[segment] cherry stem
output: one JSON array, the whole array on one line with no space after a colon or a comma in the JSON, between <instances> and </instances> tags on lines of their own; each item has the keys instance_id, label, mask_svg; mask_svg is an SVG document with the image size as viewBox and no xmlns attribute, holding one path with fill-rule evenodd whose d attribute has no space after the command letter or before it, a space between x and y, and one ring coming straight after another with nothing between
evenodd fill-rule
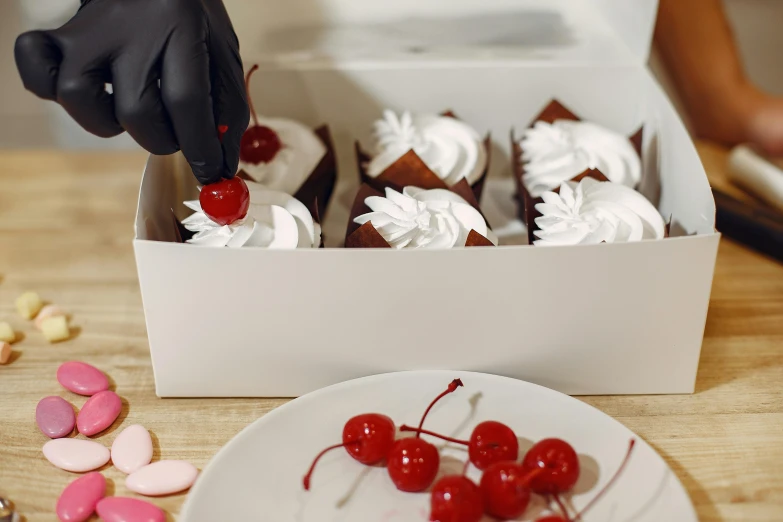
<instances>
[{"instance_id":1,"label":"cherry stem","mask_svg":"<svg viewBox=\"0 0 783 522\"><path fill-rule=\"evenodd\" d=\"M245 82L246 92L248 103L249 108L253 119L254 126L258 126L258 118L252 101L252 97L250 94L250 83L251 77L255 71L259 70L259 66L256 64L251 67L251 68L246 75Z\"/></svg>"},{"instance_id":2,"label":"cherry stem","mask_svg":"<svg viewBox=\"0 0 783 522\"><path fill-rule=\"evenodd\" d=\"M568 510L563 502L557 494L553 495L555 501L559 508L562 512L563 516L564 519L569 522L574 522L570 519Z\"/></svg>"},{"instance_id":3,"label":"cherry stem","mask_svg":"<svg viewBox=\"0 0 783 522\"><path fill-rule=\"evenodd\" d=\"M422 417L418 426L419 431L417 433L416 437L419 438L422 432L421 430L423 426L425 420L428 414L432 408L440 399L449 394L453 392L459 387L463 386L462 380L458 379L454 379L449 385L447 389L436 397L429 405L425 411Z\"/></svg>"},{"instance_id":4,"label":"cherry stem","mask_svg":"<svg viewBox=\"0 0 783 522\"><path fill-rule=\"evenodd\" d=\"M415 428L407 425L403 425L399 428L401 432L416 432L417 436L421 434L429 435L443 440L457 444L468 446L469 445L469 441L462 440L443 435L427 430L420 428Z\"/></svg>"},{"instance_id":5,"label":"cherry stem","mask_svg":"<svg viewBox=\"0 0 783 522\"><path fill-rule=\"evenodd\" d=\"M327 453L332 450L339 448L357 444L361 442L360 440L355 440L347 443L338 444L328 447L323 450L316 456L303 480L303 485L305 490L309 491L310 487L310 481L316 465L321 458Z\"/></svg>"},{"instance_id":6,"label":"cherry stem","mask_svg":"<svg viewBox=\"0 0 783 522\"><path fill-rule=\"evenodd\" d=\"M573 521L575 522L579 520L584 513L594 506L594 505L609 489L617 480L626 466L632 454L636 441L635 439L631 439L625 456L622 462L613 476L591 501L575 515Z\"/></svg>"}]
</instances>

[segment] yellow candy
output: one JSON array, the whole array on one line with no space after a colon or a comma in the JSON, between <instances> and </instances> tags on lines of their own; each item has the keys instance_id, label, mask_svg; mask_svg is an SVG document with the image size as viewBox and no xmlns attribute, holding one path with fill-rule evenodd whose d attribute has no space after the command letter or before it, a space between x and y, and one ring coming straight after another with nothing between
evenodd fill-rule
<instances>
[{"instance_id":1,"label":"yellow candy","mask_svg":"<svg viewBox=\"0 0 783 522\"><path fill-rule=\"evenodd\" d=\"M26 292L18 297L15 302L18 313L24 318L29 320L34 318L42 308L43 304L38 294L34 292Z\"/></svg>"},{"instance_id":2,"label":"yellow candy","mask_svg":"<svg viewBox=\"0 0 783 522\"><path fill-rule=\"evenodd\" d=\"M0 342L13 343L16 337L15 333L11 326L6 322L0 322Z\"/></svg>"},{"instance_id":3,"label":"yellow candy","mask_svg":"<svg viewBox=\"0 0 783 522\"><path fill-rule=\"evenodd\" d=\"M66 316L54 316L46 319L42 322L41 327L43 333L47 340L52 343L69 339L70 333Z\"/></svg>"}]
</instances>

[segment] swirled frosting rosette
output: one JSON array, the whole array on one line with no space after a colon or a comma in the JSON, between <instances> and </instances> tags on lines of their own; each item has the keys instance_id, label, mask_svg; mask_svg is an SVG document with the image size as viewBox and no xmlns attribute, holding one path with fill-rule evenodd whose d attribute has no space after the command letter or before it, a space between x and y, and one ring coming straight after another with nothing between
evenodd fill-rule
<instances>
[{"instance_id":1,"label":"swirled frosting rosette","mask_svg":"<svg viewBox=\"0 0 783 522\"><path fill-rule=\"evenodd\" d=\"M465 198L450 189L426 189L410 186L399 192L389 187L382 193L364 184L356 197L351 216L345 246L351 248L434 249L446 249L468 246L493 246L497 244L497 239L488 226L484 217L475 205L475 198Z\"/></svg>"},{"instance_id":2,"label":"swirled frosting rosette","mask_svg":"<svg viewBox=\"0 0 783 522\"><path fill-rule=\"evenodd\" d=\"M480 199L489 164L489 138L482 138L476 130L450 113L441 115L429 114L396 113L390 110L385 110L382 118L374 123L375 142L371 152L365 152L357 141L356 150L361 180L379 191L389 186L399 192L407 186L413 185L426 189L447 189L459 184L465 184L473 189L476 198ZM408 164L419 160L428 167L428 174L415 180L410 179Z\"/></svg>"},{"instance_id":3,"label":"swirled frosting rosette","mask_svg":"<svg viewBox=\"0 0 783 522\"><path fill-rule=\"evenodd\" d=\"M198 200L184 202L194 213L182 221L182 227L193 234L185 240L191 244L204 246L237 248L244 247L257 247L275 249L317 248L321 247L321 227L313 218L309 209L299 200L284 192L273 190L255 182L246 182L250 193L250 204L246 217L229 225L221 225L211 220L202 210Z\"/></svg>"},{"instance_id":4,"label":"swirled frosting rosette","mask_svg":"<svg viewBox=\"0 0 783 522\"><path fill-rule=\"evenodd\" d=\"M536 208L541 215L536 220L537 229L534 233L537 238L533 243L537 246L567 245L630 242L652 239L663 239L666 234L666 226L662 217L655 207L641 194L633 189L618 183L600 181L587 177L578 182L563 182L557 192L545 192L542 196L543 202L537 204Z\"/></svg>"},{"instance_id":5,"label":"swirled frosting rosette","mask_svg":"<svg viewBox=\"0 0 783 522\"><path fill-rule=\"evenodd\" d=\"M587 177L602 181L610 181L631 188L638 186L642 176L641 148L642 130L630 138L594 123L581 121L575 114L556 101L552 101L523 133L521 140L512 135L513 164L520 206L520 216L528 226L529 241L534 242L537 213L536 206L545 192L558 192L562 183L569 181L578 181Z\"/></svg>"}]
</instances>

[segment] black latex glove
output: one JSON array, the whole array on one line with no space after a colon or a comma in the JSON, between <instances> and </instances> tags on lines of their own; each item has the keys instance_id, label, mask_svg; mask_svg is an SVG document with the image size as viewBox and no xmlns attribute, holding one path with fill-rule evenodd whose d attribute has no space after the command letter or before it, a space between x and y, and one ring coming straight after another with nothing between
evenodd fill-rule
<instances>
[{"instance_id":1,"label":"black latex glove","mask_svg":"<svg viewBox=\"0 0 783 522\"><path fill-rule=\"evenodd\" d=\"M58 30L28 32L18 37L15 47L16 62L25 87L41 98L57 101L85 130L102 137L111 137L126 131L143 147L154 154L171 154L181 149L199 181L206 184L233 177L238 167L240 141L249 119L238 41L222 0L82 0L82 6L75 16ZM113 95L105 90L106 83L112 84ZM219 128L229 128L221 139Z\"/></svg>"}]
</instances>

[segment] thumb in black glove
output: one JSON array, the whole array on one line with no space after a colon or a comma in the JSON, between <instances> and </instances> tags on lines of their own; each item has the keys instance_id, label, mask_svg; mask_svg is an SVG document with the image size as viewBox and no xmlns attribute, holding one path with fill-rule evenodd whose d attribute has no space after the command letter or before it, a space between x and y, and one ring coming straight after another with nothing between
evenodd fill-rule
<instances>
[{"instance_id":1,"label":"thumb in black glove","mask_svg":"<svg viewBox=\"0 0 783 522\"><path fill-rule=\"evenodd\" d=\"M82 0L82 6L75 16L61 28L50 31L33 31L19 35L15 47L15 60L25 87L41 98L57 101L85 130L102 137L111 137L126 131L143 147L154 154L169 154L182 150L198 180L205 184L233 177L238 166L240 141L250 119L238 41L222 0ZM112 94L104 88L111 83Z\"/></svg>"}]
</instances>

